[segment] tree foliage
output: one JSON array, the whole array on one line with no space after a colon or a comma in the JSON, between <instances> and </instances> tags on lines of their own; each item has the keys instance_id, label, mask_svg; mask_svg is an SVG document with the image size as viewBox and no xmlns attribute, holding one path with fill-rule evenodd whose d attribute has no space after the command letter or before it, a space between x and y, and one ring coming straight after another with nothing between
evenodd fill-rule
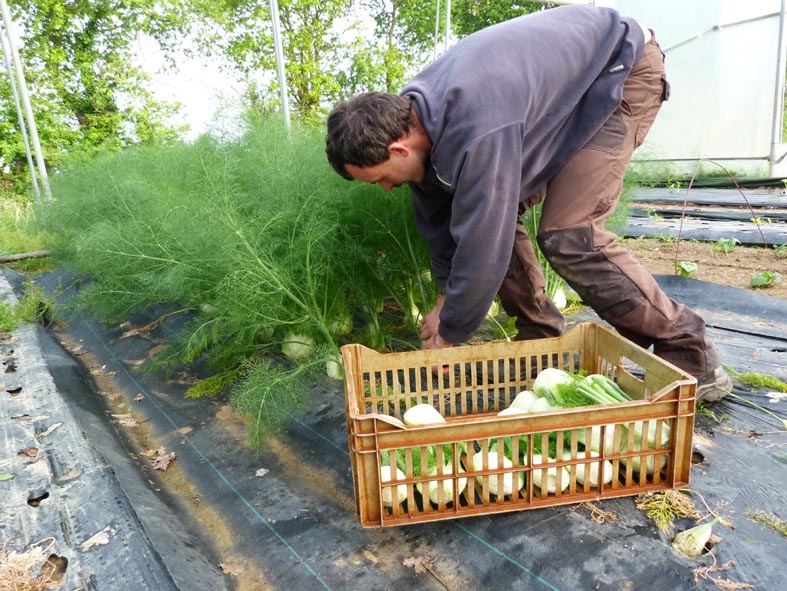
<instances>
[{"instance_id":1,"label":"tree foliage","mask_svg":"<svg viewBox=\"0 0 787 591\"><path fill-rule=\"evenodd\" d=\"M446 2L438 0L365 0L363 6L375 23L372 38L355 41L348 49L352 57L351 66L340 81L344 94L351 95L364 90L380 90L390 92L397 92L409 76L429 62L434 55L442 52L445 40L445 18ZM451 16L451 39L457 39L494 24L528 13L552 7L550 3L536 2L515 2L496 0L458 0L452 3Z\"/></svg>"},{"instance_id":2,"label":"tree foliage","mask_svg":"<svg viewBox=\"0 0 787 591\"><path fill-rule=\"evenodd\" d=\"M278 7L287 83L291 101L298 116L306 121L318 118L323 101L339 95L338 74L346 54L342 50L341 34L337 22L340 17L348 15L352 0L280 0ZM253 106L269 103L268 99L279 91L276 76L277 67L270 7L268 3L249 0L208 0L195 3L195 9L204 19L205 32L200 37L203 50L228 58L231 67L250 82L248 97ZM263 86L253 79L262 73L265 77Z\"/></svg>"},{"instance_id":3,"label":"tree foliage","mask_svg":"<svg viewBox=\"0 0 787 591\"><path fill-rule=\"evenodd\" d=\"M463 37L474 32L498 23L530 13L553 8L555 4L547 2L532 1L516 2L496 0L454 0L452 12L452 29L454 34L459 37Z\"/></svg>"},{"instance_id":4,"label":"tree foliage","mask_svg":"<svg viewBox=\"0 0 787 591\"><path fill-rule=\"evenodd\" d=\"M179 131L166 123L176 107L156 100L147 88L148 77L135 62L135 44L142 34L156 39L168 52L183 38L193 34L204 53L217 58L240 77L248 107L264 112L277 109L279 91L270 4L251 0L124 0L120 1L10 0L13 17L21 31L20 48L31 93L34 97L37 122L47 162L56 166L65 153L89 155L99 146L120 147L175 139ZM398 91L407 79L442 50L445 33L445 1L438 0L279 0L278 6L289 98L297 119L321 123L323 114L335 101L368 90ZM552 6L548 3L493 0L453 0L451 39L456 39L503 20ZM0 76L0 170L7 171L1 178L24 178L25 156L10 87L6 76Z\"/></svg>"},{"instance_id":5,"label":"tree foliage","mask_svg":"<svg viewBox=\"0 0 787 591\"><path fill-rule=\"evenodd\" d=\"M134 62L134 44L141 33L152 36L165 47L171 47L178 34L187 28L189 20L180 0L125 0L118 2L103 0L64 2L60 0L11 0L10 7L19 37L18 45L30 94L34 101L37 124L46 160L54 165L69 151L91 153L97 146L106 145L119 147L173 139L179 131L168 126L166 120L173 112L175 107L156 100L146 86L147 76ZM25 162L23 144L16 125L17 115L7 76L2 76L0 84L0 112L3 116L0 128L0 149L9 172L20 172Z\"/></svg>"},{"instance_id":6,"label":"tree foliage","mask_svg":"<svg viewBox=\"0 0 787 591\"><path fill-rule=\"evenodd\" d=\"M331 0L320 2L313 0L281 0L279 7L286 76L291 101L298 116L305 120L315 120L336 100L369 90L397 92L409 76L428 63L434 52L436 40L440 45L445 33L445 14L438 14L438 0ZM269 110L277 95L276 65L270 5L246 0L198 0L196 11L207 19L206 34L200 35L204 50L227 57L235 70L248 79L247 100L259 110ZM500 21L551 6L540 2L513 3L496 0L463 0L452 8L452 38L460 37ZM361 26L356 14L365 15L372 25ZM260 71L267 74L263 82L259 82ZM440 1L440 8L445 11L445 3Z\"/></svg>"},{"instance_id":7,"label":"tree foliage","mask_svg":"<svg viewBox=\"0 0 787 591\"><path fill-rule=\"evenodd\" d=\"M406 79L408 74L426 63L433 44L436 5L435 0L423 2L415 0L365 0L363 6L374 22L374 27L371 35L357 37L347 48L350 58L350 67L340 75L339 80L344 97L368 90L377 90L396 93Z\"/></svg>"}]
</instances>

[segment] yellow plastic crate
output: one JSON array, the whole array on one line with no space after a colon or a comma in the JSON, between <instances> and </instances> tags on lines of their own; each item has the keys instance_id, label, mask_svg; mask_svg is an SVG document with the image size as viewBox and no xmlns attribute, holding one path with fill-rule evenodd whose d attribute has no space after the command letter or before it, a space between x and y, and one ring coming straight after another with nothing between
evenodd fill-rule
<instances>
[{"instance_id":1,"label":"yellow plastic crate","mask_svg":"<svg viewBox=\"0 0 787 591\"><path fill-rule=\"evenodd\" d=\"M598 500L688 486L689 481L695 406L696 379L603 326L585 322L560 337L512 343L499 342L437 350L382 354L357 344L343 346L347 423L357 514L362 527L390 526ZM530 389L537 373L548 367L607 375L633 398L632 402L545 411L513 416L497 416L521 390ZM406 428L400 420L405 411L417 403L430 403L447 419L445 424ZM489 451L508 447L511 463ZM599 439L596 453L582 443ZM430 474L428 459L431 451L436 462ZM566 449L559 455L553 449Z\"/></svg>"}]
</instances>

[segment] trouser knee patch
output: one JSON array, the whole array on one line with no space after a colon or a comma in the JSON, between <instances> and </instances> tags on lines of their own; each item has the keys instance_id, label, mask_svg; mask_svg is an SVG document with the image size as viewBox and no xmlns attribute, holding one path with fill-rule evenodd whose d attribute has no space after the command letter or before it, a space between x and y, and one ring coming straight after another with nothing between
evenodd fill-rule
<instances>
[{"instance_id":1,"label":"trouser knee patch","mask_svg":"<svg viewBox=\"0 0 787 591\"><path fill-rule=\"evenodd\" d=\"M539 235L537 239L542 252L552 267L580 296L584 302L595 310L606 321L609 315L616 317L631 311L641 302L642 291L614 264L609 260L604 252L594 247L592 240L592 231L590 227L583 227L555 231Z\"/></svg>"}]
</instances>

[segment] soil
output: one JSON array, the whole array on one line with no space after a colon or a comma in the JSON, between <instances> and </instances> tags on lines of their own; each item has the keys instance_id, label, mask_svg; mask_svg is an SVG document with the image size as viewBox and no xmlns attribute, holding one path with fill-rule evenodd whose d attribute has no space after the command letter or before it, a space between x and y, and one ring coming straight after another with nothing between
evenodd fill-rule
<instances>
[{"instance_id":1,"label":"soil","mask_svg":"<svg viewBox=\"0 0 787 591\"><path fill-rule=\"evenodd\" d=\"M750 284L752 278L764 272L781 274L781 283L774 283L768 287L757 289L764 295L787 300L787 253L779 256L773 248L767 248L737 245L728 253L720 252L714 243L693 241L674 241L646 238L621 239L620 243L626 248L653 274L676 274L676 262L690 261L697 264L697 270L690 275L692 278L743 289L753 289Z\"/></svg>"}]
</instances>

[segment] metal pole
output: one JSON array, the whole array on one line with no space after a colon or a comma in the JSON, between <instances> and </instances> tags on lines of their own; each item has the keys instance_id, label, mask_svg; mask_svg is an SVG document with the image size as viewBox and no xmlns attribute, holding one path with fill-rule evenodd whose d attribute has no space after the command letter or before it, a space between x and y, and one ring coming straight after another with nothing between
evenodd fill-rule
<instances>
[{"instance_id":1,"label":"metal pole","mask_svg":"<svg viewBox=\"0 0 787 591\"><path fill-rule=\"evenodd\" d=\"M440 0L436 0L436 7L435 28L434 39L433 60L437 59L438 52L439 34L440 10Z\"/></svg>"},{"instance_id":2,"label":"metal pole","mask_svg":"<svg viewBox=\"0 0 787 591\"><path fill-rule=\"evenodd\" d=\"M26 157L34 193L37 204L41 205L41 197L27 132L22 109L19 98L12 64L9 58L10 49L6 37L7 34L4 26L0 26L0 36L2 39L2 51L16 108L19 126L25 150Z\"/></svg>"},{"instance_id":3,"label":"metal pole","mask_svg":"<svg viewBox=\"0 0 787 591\"><path fill-rule=\"evenodd\" d=\"M39 139L36 125L28 93L20 58L14 43L12 25L9 9L5 0L0 0L0 9L2 13L4 25L12 59L14 64L19 91L26 115L30 136L34 150L38 171L44 191L45 198L51 202L52 196L44 159Z\"/></svg>"},{"instance_id":4,"label":"metal pole","mask_svg":"<svg viewBox=\"0 0 787 591\"><path fill-rule=\"evenodd\" d=\"M446 0L446 10L445 25L445 29L444 50L448 50L449 46L451 26L451 0Z\"/></svg>"},{"instance_id":5,"label":"metal pole","mask_svg":"<svg viewBox=\"0 0 787 591\"><path fill-rule=\"evenodd\" d=\"M771 147L769 159L769 176L774 176L774 170L778 160L776 155L782 141L783 119L784 112L785 88L785 57L787 53L787 39L785 39L785 20L787 17L787 0L781 0L781 5L779 19L777 66L774 96L773 122L771 142Z\"/></svg>"},{"instance_id":6,"label":"metal pole","mask_svg":"<svg viewBox=\"0 0 787 591\"><path fill-rule=\"evenodd\" d=\"M290 118L288 102L288 93L286 79L284 69L284 60L280 29L278 5L277 0L270 0L270 7L272 20L278 78L280 88L282 108L285 126L288 130L290 127Z\"/></svg>"}]
</instances>

